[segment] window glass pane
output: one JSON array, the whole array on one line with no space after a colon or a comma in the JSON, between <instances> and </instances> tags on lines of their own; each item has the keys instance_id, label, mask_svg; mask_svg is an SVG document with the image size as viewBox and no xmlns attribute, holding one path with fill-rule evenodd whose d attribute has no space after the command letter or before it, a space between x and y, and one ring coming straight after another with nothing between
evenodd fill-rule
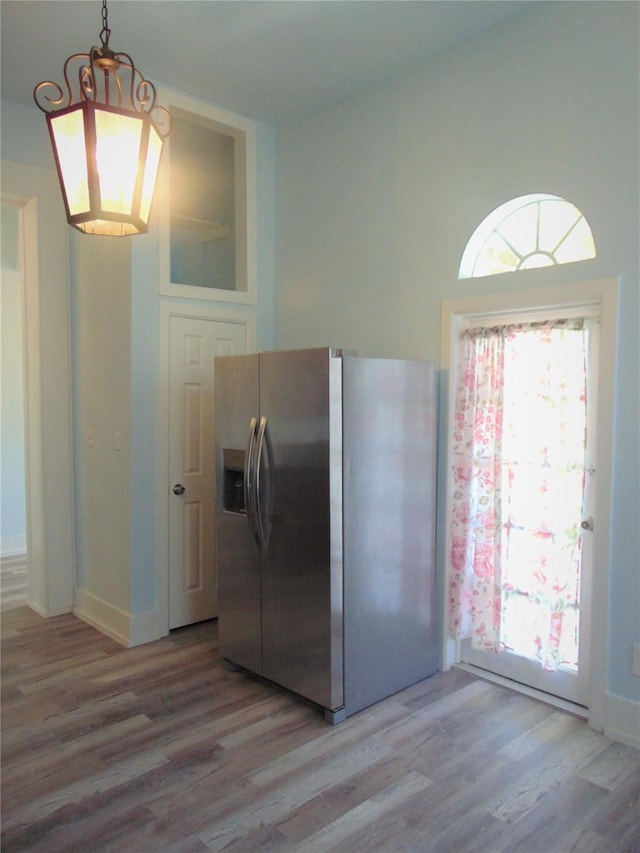
<instances>
[{"instance_id":1,"label":"window glass pane","mask_svg":"<svg viewBox=\"0 0 640 853\"><path fill-rule=\"evenodd\" d=\"M555 262L553 257L545 253L540 252L536 252L524 259L519 266L518 269L527 269L540 268L554 265Z\"/></svg>"},{"instance_id":2,"label":"window glass pane","mask_svg":"<svg viewBox=\"0 0 640 853\"><path fill-rule=\"evenodd\" d=\"M555 252L556 261L561 264L577 260L593 258L596 256L595 247L592 233L584 217L581 217L577 225L557 248Z\"/></svg>"},{"instance_id":3,"label":"window glass pane","mask_svg":"<svg viewBox=\"0 0 640 853\"><path fill-rule=\"evenodd\" d=\"M485 244L476 262L473 272L473 277L477 277L495 274L515 269L519 262L519 258L496 231L489 238Z\"/></svg>"},{"instance_id":4,"label":"window glass pane","mask_svg":"<svg viewBox=\"0 0 640 853\"><path fill-rule=\"evenodd\" d=\"M574 205L562 200L551 200L540 204L540 225L539 248L544 251L552 252L576 222L581 215Z\"/></svg>"},{"instance_id":5,"label":"window glass pane","mask_svg":"<svg viewBox=\"0 0 640 853\"><path fill-rule=\"evenodd\" d=\"M171 175L171 281L175 284L230 290L237 290L235 225L236 219L236 142L235 137L189 114L181 112L175 115L170 143Z\"/></svg>"},{"instance_id":6,"label":"window glass pane","mask_svg":"<svg viewBox=\"0 0 640 853\"><path fill-rule=\"evenodd\" d=\"M525 205L513 213L501 223L497 230L515 249L523 257L536 251L538 211L539 207L538 203Z\"/></svg>"}]
</instances>

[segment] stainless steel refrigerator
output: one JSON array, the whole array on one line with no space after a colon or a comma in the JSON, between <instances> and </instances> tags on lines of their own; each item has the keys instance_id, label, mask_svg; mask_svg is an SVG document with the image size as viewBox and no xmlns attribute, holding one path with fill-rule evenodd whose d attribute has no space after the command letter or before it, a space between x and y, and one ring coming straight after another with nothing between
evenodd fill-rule
<instances>
[{"instance_id":1,"label":"stainless steel refrigerator","mask_svg":"<svg viewBox=\"0 0 640 853\"><path fill-rule=\"evenodd\" d=\"M326 347L215 358L215 427L217 478L217 555L220 653L229 664L252 672L320 706L332 724L430 675L435 669L434 563L436 447L435 365L426 362L363 358Z\"/></svg>"}]
</instances>

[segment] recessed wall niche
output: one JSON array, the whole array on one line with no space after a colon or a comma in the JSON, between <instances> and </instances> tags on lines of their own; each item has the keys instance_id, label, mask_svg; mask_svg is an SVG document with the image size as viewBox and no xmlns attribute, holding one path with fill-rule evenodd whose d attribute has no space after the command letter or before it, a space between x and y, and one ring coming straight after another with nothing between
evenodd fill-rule
<instances>
[{"instance_id":1,"label":"recessed wall niche","mask_svg":"<svg viewBox=\"0 0 640 853\"><path fill-rule=\"evenodd\" d=\"M171 104L173 127L169 137L167 174L165 185L168 197L165 214L165 235L161 252L164 256L161 294L201 299L256 303L253 248L255 212L255 131L250 124L231 124L209 114L188 110Z\"/></svg>"}]
</instances>

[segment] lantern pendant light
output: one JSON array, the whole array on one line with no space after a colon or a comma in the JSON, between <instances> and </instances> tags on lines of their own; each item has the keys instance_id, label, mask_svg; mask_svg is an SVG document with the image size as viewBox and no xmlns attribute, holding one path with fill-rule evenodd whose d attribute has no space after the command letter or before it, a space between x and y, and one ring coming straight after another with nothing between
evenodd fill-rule
<instances>
[{"instance_id":1,"label":"lantern pendant light","mask_svg":"<svg viewBox=\"0 0 640 853\"><path fill-rule=\"evenodd\" d=\"M43 81L34 88L35 104L45 113L69 225L85 233L118 236L146 233L164 139L171 130L171 117L166 109L156 105L156 91L154 85L143 77L128 54L110 50L107 2L102 2L101 47L92 47L89 54L76 54L67 58L64 65L65 92L56 82Z\"/></svg>"}]
</instances>

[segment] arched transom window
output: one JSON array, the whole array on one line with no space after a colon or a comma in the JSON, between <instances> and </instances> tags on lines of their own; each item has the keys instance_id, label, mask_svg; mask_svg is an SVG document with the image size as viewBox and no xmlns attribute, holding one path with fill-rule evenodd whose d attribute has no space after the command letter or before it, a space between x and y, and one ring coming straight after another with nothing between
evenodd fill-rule
<instances>
[{"instance_id":1,"label":"arched transom window","mask_svg":"<svg viewBox=\"0 0 640 853\"><path fill-rule=\"evenodd\" d=\"M485 218L472 235L466 247L461 261L458 278L471 278L498 274L504 272L563 264L596 257L596 251L593 236L589 225L583 214L572 203L556 196L544 194L529 194L509 201L497 208Z\"/></svg>"}]
</instances>

